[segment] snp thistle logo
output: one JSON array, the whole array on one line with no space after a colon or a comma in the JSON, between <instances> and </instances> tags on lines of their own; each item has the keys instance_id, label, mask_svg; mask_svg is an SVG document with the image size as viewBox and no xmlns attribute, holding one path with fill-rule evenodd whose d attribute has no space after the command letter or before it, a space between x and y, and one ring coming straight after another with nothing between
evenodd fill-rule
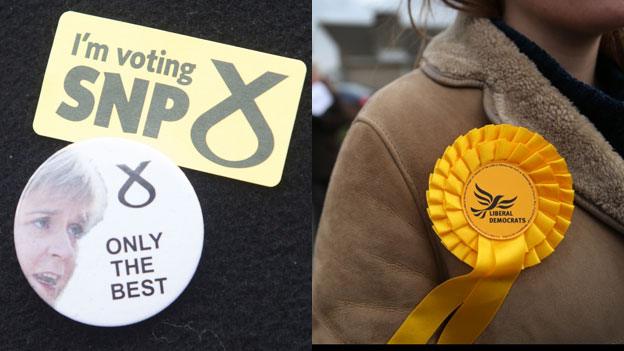
<instances>
[{"instance_id":1,"label":"snp thistle logo","mask_svg":"<svg viewBox=\"0 0 624 351\"><path fill-rule=\"evenodd\" d=\"M493 196L491 194L484 190L475 183L476 189L474 194L477 199L478 203L485 206L485 208L479 209L471 208L473 215L479 218L483 219L488 211L494 210L498 208L503 210L511 208L514 204L517 198L517 196L507 200L503 199L503 195L499 195ZM507 215L511 215L511 211L500 211ZM491 215L497 215L500 213L497 211L492 211L496 213L491 213Z\"/></svg>"}]
</instances>

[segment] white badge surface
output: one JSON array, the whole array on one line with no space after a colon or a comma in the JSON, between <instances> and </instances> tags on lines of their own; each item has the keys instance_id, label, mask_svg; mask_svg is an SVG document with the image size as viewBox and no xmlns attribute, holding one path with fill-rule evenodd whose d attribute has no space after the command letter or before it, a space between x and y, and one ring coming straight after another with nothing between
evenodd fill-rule
<instances>
[{"instance_id":1,"label":"white badge surface","mask_svg":"<svg viewBox=\"0 0 624 351\"><path fill-rule=\"evenodd\" d=\"M56 153L40 166L29 181L21 196L15 216L14 235L16 251L22 269L29 283L40 297L60 313L76 321L97 326L120 326L135 323L155 315L174 301L186 287L194 274L202 252L204 229L202 214L199 202L192 186L181 170L165 156L147 145L119 138L97 138L70 145Z\"/></svg>"}]
</instances>

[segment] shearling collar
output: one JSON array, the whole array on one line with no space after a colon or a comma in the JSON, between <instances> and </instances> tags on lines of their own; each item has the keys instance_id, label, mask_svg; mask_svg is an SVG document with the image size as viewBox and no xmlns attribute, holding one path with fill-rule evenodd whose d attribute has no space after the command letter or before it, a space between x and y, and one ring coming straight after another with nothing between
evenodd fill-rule
<instances>
[{"instance_id":1,"label":"shearling collar","mask_svg":"<svg viewBox=\"0 0 624 351\"><path fill-rule=\"evenodd\" d=\"M575 202L618 231L624 234L624 160L614 150L592 123L574 107L570 100L561 94L539 71L531 60L521 53L513 43L488 20L459 15L454 24L433 39L424 52L421 68L424 73L441 84L460 87L478 87L484 90L484 108L489 119L494 123L506 123L525 127L537 132L553 143L561 155L565 158L573 178L576 195Z\"/></svg>"}]
</instances>

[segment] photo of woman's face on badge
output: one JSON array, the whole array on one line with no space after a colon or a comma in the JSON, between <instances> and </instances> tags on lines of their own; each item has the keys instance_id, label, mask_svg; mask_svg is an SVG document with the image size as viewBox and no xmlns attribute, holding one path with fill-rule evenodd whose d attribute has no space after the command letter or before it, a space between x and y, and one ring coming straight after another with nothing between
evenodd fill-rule
<instances>
[{"instance_id":1,"label":"photo of woman's face on badge","mask_svg":"<svg viewBox=\"0 0 624 351\"><path fill-rule=\"evenodd\" d=\"M107 204L105 184L99 172L80 153L66 149L56 154L44 163L34 175L23 192L15 220L15 244L20 264L29 283L41 298L53 306L71 278L75 267L79 241L96 225L101 221Z\"/></svg>"},{"instance_id":2,"label":"photo of woman's face on badge","mask_svg":"<svg viewBox=\"0 0 624 351\"><path fill-rule=\"evenodd\" d=\"M54 154L38 168L24 188L16 210L14 226L14 238L17 257L27 282L44 301L60 313L79 322L99 326L116 326L132 324L155 315L174 301L188 285L199 262L203 246L204 223L199 202L192 186L182 171L166 156L146 145L119 138L97 138L70 145Z\"/></svg>"}]
</instances>

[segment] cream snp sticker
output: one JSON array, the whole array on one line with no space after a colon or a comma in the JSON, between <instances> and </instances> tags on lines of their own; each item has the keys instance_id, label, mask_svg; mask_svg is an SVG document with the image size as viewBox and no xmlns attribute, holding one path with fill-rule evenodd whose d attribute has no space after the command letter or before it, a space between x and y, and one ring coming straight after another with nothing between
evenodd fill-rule
<instances>
[{"instance_id":1,"label":"cream snp sticker","mask_svg":"<svg viewBox=\"0 0 624 351\"><path fill-rule=\"evenodd\" d=\"M174 301L186 287L194 274L202 252L204 229L201 208L193 187L179 168L163 154L146 145L121 138L96 138L67 146L53 155L39 167L27 184L20 198L15 217L14 236L17 257L27 280L38 295L58 312L76 321L97 326L121 326L141 321L158 313Z\"/></svg>"},{"instance_id":2,"label":"cream snp sticker","mask_svg":"<svg viewBox=\"0 0 624 351\"><path fill-rule=\"evenodd\" d=\"M60 18L50 55L33 124L34 131L41 135L69 141L77 141L99 136L121 136L152 145L169 156L180 166L266 186L276 186L281 178L306 72L306 65L301 61L113 20L67 11Z\"/></svg>"}]
</instances>

